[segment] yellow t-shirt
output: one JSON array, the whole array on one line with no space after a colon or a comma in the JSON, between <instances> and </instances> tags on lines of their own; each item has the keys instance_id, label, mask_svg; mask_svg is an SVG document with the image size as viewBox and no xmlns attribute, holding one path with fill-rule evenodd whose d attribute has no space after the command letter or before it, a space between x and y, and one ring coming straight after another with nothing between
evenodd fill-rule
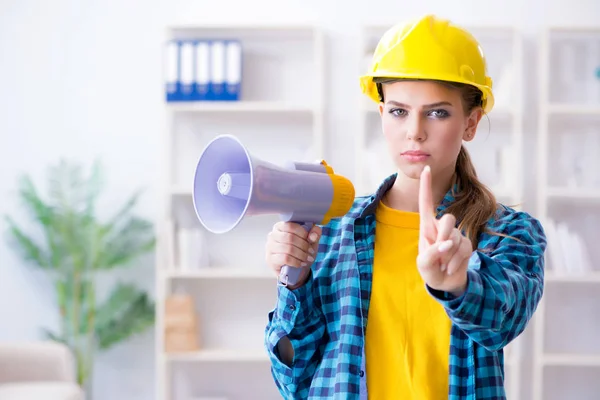
<instances>
[{"instance_id":1,"label":"yellow t-shirt","mask_svg":"<svg viewBox=\"0 0 600 400\"><path fill-rule=\"evenodd\" d=\"M370 400L437 400L447 398L448 392L450 321L443 308L427 292L423 281L416 267L416 258L418 254L419 214L392 209L380 202L376 212L376 230L372 290L366 333L366 356L367 384Z\"/></svg>"}]
</instances>

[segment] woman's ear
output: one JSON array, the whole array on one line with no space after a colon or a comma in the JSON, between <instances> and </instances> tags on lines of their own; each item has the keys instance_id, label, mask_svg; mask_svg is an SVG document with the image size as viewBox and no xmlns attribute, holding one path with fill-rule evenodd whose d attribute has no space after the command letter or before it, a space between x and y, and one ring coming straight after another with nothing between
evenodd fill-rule
<instances>
[{"instance_id":1,"label":"woman's ear","mask_svg":"<svg viewBox=\"0 0 600 400\"><path fill-rule=\"evenodd\" d=\"M465 130L463 134L463 141L471 141L475 136L477 132L477 128L480 121L483 115L483 110L480 108L475 108L471 113L469 117L467 117L467 125Z\"/></svg>"},{"instance_id":2,"label":"woman's ear","mask_svg":"<svg viewBox=\"0 0 600 400\"><path fill-rule=\"evenodd\" d=\"M378 107L380 115L381 116L383 116L383 112L385 107L383 102L380 102Z\"/></svg>"}]
</instances>

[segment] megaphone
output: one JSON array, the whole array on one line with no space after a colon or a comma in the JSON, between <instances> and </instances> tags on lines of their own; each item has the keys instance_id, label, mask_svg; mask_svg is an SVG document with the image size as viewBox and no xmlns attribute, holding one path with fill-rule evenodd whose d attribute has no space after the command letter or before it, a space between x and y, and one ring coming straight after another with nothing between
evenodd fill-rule
<instances>
[{"instance_id":1,"label":"megaphone","mask_svg":"<svg viewBox=\"0 0 600 400\"><path fill-rule=\"evenodd\" d=\"M238 138L232 135L220 135L210 141L203 150L196 166L193 189L193 203L195 212L201 224L209 231L216 234L223 234L235 228L247 216L271 214L278 214L281 220L299 223L308 231L315 224L326 224L333 218L341 217L347 213L354 202L355 192L353 184L345 177L335 174L332 168L324 161L313 163L291 161L282 166L275 165L252 156ZM278 280L284 286L296 284L301 273L301 268L286 266L282 267Z\"/></svg>"}]
</instances>

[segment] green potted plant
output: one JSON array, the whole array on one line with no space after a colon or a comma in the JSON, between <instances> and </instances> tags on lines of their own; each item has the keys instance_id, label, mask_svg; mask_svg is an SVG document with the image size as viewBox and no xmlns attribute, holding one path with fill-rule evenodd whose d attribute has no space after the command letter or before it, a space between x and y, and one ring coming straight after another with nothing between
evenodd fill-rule
<instances>
[{"instance_id":1,"label":"green potted plant","mask_svg":"<svg viewBox=\"0 0 600 400\"><path fill-rule=\"evenodd\" d=\"M99 302L96 289L96 280L99 274L134 265L139 258L153 249L155 245L155 237L152 223L133 214L141 192L137 190L111 217L104 219L100 218L98 211L98 201L103 190L102 168L99 162L94 163L89 175L85 176L81 165L62 160L48 169L48 186L46 196L42 195L29 175L19 177L18 197L33 222L28 233L11 216L6 216L10 244L21 256L26 263L46 271L55 286L57 306L60 313L60 329L55 332L44 329L45 337L68 345L77 359L77 382L85 389L87 398L91 398L91 382L95 353L109 348L153 326L155 316L154 303L147 293L130 283L116 281L105 301Z\"/></svg>"}]
</instances>

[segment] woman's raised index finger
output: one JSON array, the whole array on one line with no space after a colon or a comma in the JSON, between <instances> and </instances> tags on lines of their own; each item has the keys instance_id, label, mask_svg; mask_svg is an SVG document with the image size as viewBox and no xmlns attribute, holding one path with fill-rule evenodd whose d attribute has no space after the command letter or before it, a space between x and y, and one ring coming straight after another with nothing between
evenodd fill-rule
<instances>
[{"instance_id":1,"label":"woman's raised index finger","mask_svg":"<svg viewBox=\"0 0 600 400\"><path fill-rule=\"evenodd\" d=\"M433 198L432 194L431 181L431 172L429 166L425 166L421 174L420 179L419 199L418 200L421 223L430 223L434 218Z\"/></svg>"}]
</instances>

